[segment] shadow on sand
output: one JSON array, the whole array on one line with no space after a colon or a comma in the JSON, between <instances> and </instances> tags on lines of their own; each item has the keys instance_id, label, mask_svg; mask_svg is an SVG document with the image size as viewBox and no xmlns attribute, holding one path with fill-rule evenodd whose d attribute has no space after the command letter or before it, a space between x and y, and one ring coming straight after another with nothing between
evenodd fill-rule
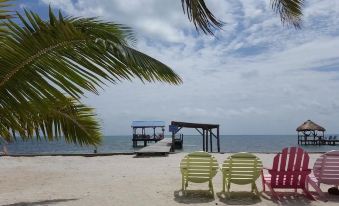
<instances>
[{"instance_id":1,"label":"shadow on sand","mask_svg":"<svg viewBox=\"0 0 339 206\"><path fill-rule=\"evenodd\" d=\"M227 197L225 193L221 192L217 193L216 194L218 198L219 198L220 202L224 203L228 205L250 205L259 203L262 200L258 196L251 192L232 192L230 193L230 197Z\"/></svg>"},{"instance_id":2,"label":"shadow on sand","mask_svg":"<svg viewBox=\"0 0 339 206\"><path fill-rule=\"evenodd\" d=\"M51 200L45 200L33 202L22 202L10 204L2 205L0 206L36 206L45 205L49 205L65 202L79 200L77 199L53 199Z\"/></svg>"},{"instance_id":3,"label":"shadow on sand","mask_svg":"<svg viewBox=\"0 0 339 206\"><path fill-rule=\"evenodd\" d=\"M271 194L270 192L262 192L262 198L269 200L280 205L289 205L293 206L296 205L301 206L306 205L310 205L313 201L307 198L304 194L300 193L290 192L276 192L278 197L278 199L274 199Z\"/></svg>"},{"instance_id":4,"label":"shadow on sand","mask_svg":"<svg viewBox=\"0 0 339 206\"><path fill-rule=\"evenodd\" d=\"M182 190L176 190L178 191L174 191L174 200L179 203L189 204L202 203L207 203L211 202L215 200L214 196L208 191L204 190L187 190L185 196L182 192Z\"/></svg>"}]
</instances>

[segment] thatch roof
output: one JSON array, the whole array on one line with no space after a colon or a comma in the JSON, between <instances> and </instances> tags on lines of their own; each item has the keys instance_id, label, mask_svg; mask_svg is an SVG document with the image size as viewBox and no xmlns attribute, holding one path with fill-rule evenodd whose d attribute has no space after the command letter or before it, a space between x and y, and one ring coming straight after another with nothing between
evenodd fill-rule
<instances>
[{"instance_id":1,"label":"thatch roof","mask_svg":"<svg viewBox=\"0 0 339 206\"><path fill-rule=\"evenodd\" d=\"M325 128L322 127L315 123L310 120L308 120L305 122L296 129L296 131L326 131Z\"/></svg>"}]
</instances>

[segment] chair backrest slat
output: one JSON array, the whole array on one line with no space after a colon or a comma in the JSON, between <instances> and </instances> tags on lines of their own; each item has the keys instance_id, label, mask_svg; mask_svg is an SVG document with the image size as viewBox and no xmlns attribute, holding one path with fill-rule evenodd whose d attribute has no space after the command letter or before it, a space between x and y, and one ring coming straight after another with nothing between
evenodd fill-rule
<instances>
[{"instance_id":1,"label":"chair backrest slat","mask_svg":"<svg viewBox=\"0 0 339 206\"><path fill-rule=\"evenodd\" d=\"M286 181L290 184L292 184L293 181L292 176L295 164L296 158L296 149L297 148L293 147L291 149L290 147L290 152L288 161L288 165L287 169L288 173L286 175Z\"/></svg>"},{"instance_id":2,"label":"chair backrest slat","mask_svg":"<svg viewBox=\"0 0 339 206\"><path fill-rule=\"evenodd\" d=\"M303 154L303 161L301 170L304 171L306 171L308 169L309 161L309 156L305 151ZM304 185L306 180L307 175L301 175L299 182L299 185Z\"/></svg>"},{"instance_id":3,"label":"chair backrest slat","mask_svg":"<svg viewBox=\"0 0 339 206\"><path fill-rule=\"evenodd\" d=\"M280 172L282 172L286 171L286 164L288 153L288 148L284 148L282 151L282 153L280 157L281 158L280 165ZM278 178L278 185L280 185L284 184L284 179L286 178L285 175L279 175Z\"/></svg>"},{"instance_id":4,"label":"chair backrest slat","mask_svg":"<svg viewBox=\"0 0 339 206\"><path fill-rule=\"evenodd\" d=\"M276 155L273 160L273 164L272 169L274 171L278 171L278 167L280 162L280 158L281 154L279 153L277 154ZM275 187L277 184L277 173L272 173L271 176L271 183L272 187Z\"/></svg>"}]
</instances>

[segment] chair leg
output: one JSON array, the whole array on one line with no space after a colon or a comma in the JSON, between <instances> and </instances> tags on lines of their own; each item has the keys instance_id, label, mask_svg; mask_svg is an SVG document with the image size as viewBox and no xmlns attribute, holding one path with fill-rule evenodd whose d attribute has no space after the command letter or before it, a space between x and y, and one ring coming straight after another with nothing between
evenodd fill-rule
<instances>
[{"instance_id":1,"label":"chair leg","mask_svg":"<svg viewBox=\"0 0 339 206\"><path fill-rule=\"evenodd\" d=\"M255 183L254 181L252 184L252 188L254 189L252 189L257 196L260 196L259 192Z\"/></svg>"},{"instance_id":2,"label":"chair leg","mask_svg":"<svg viewBox=\"0 0 339 206\"><path fill-rule=\"evenodd\" d=\"M231 182L229 181L227 181L227 195L230 199L231 194L230 196L230 190Z\"/></svg>"},{"instance_id":3,"label":"chair leg","mask_svg":"<svg viewBox=\"0 0 339 206\"><path fill-rule=\"evenodd\" d=\"M315 199L306 188L303 188L303 191L307 197L308 198L312 200L316 200Z\"/></svg>"},{"instance_id":4,"label":"chair leg","mask_svg":"<svg viewBox=\"0 0 339 206\"><path fill-rule=\"evenodd\" d=\"M188 185L188 181L183 178L182 179L182 189L183 195L186 195L187 194L186 190Z\"/></svg>"},{"instance_id":5,"label":"chair leg","mask_svg":"<svg viewBox=\"0 0 339 206\"><path fill-rule=\"evenodd\" d=\"M183 193L185 189L185 184L183 176L182 178L182 189Z\"/></svg>"},{"instance_id":6,"label":"chair leg","mask_svg":"<svg viewBox=\"0 0 339 206\"><path fill-rule=\"evenodd\" d=\"M325 195L322 191L319 186L320 184L321 183L317 183L313 181L310 177L307 177L306 182L306 187L307 191L309 191L308 188L308 184L312 186L322 199L324 199L325 202L328 201L328 200Z\"/></svg>"},{"instance_id":7,"label":"chair leg","mask_svg":"<svg viewBox=\"0 0 339 206\"><path fill-rule=\"evenodd\" d=\"M209 188L212 195L214 196L214 192L212 180L209 180Z\"/></svg>"},{"instance_id":8,"label":"chair leg","mask_svg":"<svg viewBox=\"0 0 339 206\"><path fill-rule=\"evenodd\" d=\"M278 196L272 187L267 183L266 182L267 186L271 192L272 196L272 197L274 200L278 200L279 199Z\"/></svg>"},{"instance_id":9,"label":"chair leg","mask_svg":"<svg viewBox=\"0 0 339 206\"><path fill-rule=\"evenodd\" d=\"M223 184L222 188L222 192L225 193L226 187L226 180L224 176L223 179L222 184Z\"/></svg>"},{"instance_id":10,"label":"chair leg","mask_svg":"<svg viewBox=\"0 0 339 206\"><path fill-rule=\"evenodd\" d=\"M266 188L265 187L265 182L263 170L261 170L262 184L263 189L264 193Z\"/></svg>"}]
</instances>

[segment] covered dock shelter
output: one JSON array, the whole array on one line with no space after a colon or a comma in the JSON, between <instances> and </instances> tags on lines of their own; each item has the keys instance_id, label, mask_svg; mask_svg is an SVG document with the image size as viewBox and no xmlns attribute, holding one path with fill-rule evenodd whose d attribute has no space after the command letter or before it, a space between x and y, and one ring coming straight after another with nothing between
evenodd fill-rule
<instances>
[{"instance_id":1,"label":"covered dock shelter","mask_svg":"<svg viewBox=\"0 0 339 206\"><path fill-rule=\"evenodd\" d=\"M298 133L298 144L306 144L304 145L310 144L314 145L319 144L317 145L324 144L325 139L324 136L325 128L317 124L310 120L308 120L303 123L303 124L299 126L296 130Z\"/></svg>"},{"instance_id":2,"label":"covered dock shelter","mask_svg":"<svg viewBox=\"0 0 339 206\"><path fill-rule=\"evenodd\" d=\"M164 137L165 126L165 122L163 121L132 121L131 128L132 126L133 132L133 137L132 139L133 143L133 147L137 147L139 141L144 142L143 146L147 146L147 143L152 141L157 142L163 139ZM150 129L151 130L151 134L146 134L146 129ZM157 128L160 128L160 133L157 134L156 131Z\"/></svg>"},{"instance_id":3,"label":"covered dock shelter","mask_svg":"<svg viewBox=\"0 0 339 206\"><path fill-rule=\"evenodd\" d=\"M219 125L217 124L208 124L196 123L182 122L172 121L170 126L170 132L172 132L172 151L174 151L175 139L175 134L181 130L183 128L192 128L198 131L202 136L203 147L203 151L209 152L207 151L210 150L210 152L213 152L213 138L215 138L217 142L217 152L220 152L220 142Z\"/></svg>"}]
</instances>

